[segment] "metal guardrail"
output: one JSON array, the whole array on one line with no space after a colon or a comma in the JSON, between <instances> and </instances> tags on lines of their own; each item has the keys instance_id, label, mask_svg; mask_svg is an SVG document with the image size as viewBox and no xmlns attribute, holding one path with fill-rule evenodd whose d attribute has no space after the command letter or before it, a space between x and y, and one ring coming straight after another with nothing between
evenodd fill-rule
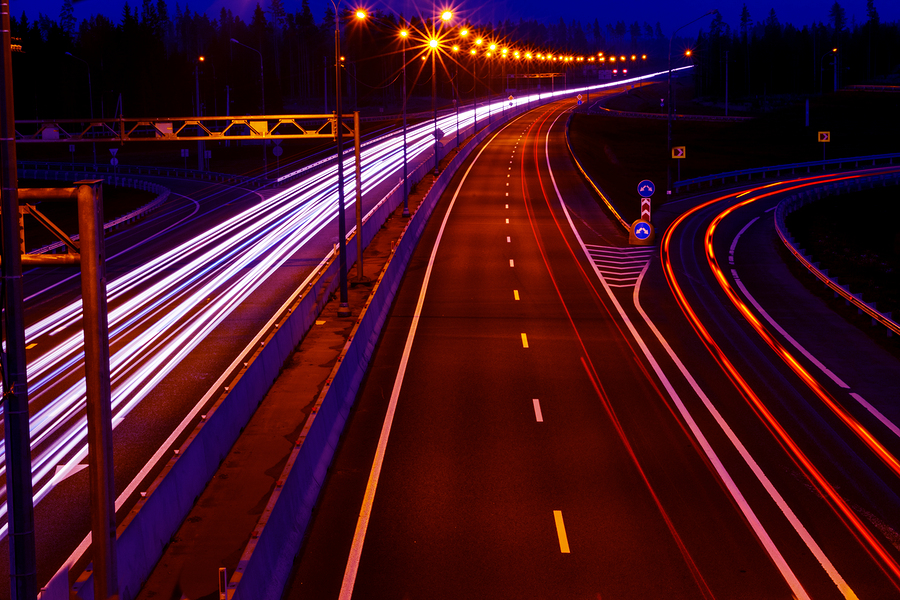
<instances>
[{"instance_id":1,"label":"metal guardrail","mask_svg":"<svg viewBox=\"0 0 900 600\"><path fill-rule=\"evenodd\" d=\"M673 116L673 121L702 121L725 122L736 122L750 120L755 117L735 116L692 115L675 113ZM596 107L604 113L613 116L631 118L668 119L668 115L659 113L651 113L628 111L623 111L611 109L601 106ZM594 112L593 106L588 112Z\"/></svg>"},{"instance_id":2,"label":"metal guardrail","mask_svg":"<svg viewBox=\"0 0 900 600\"><path fill-rule=\"evenodd\" d=\"M900 92L900 86L894 85L876 85L866 84L864 85L851 85L846 87L845 89L856 91L875 91L896 92Z\"/></svg>"},{"instance_id":3,"label":"metal guardrail","mask_svg":"<svg viewBox=\"0 0 900 600\"><path fill-rule=\"evenodd\" d=\"M788 171L793 174L800 169L806 169L807 174L815 167L826 167L832 165L837 165L837 170L841 169L843 165L853 164L854 168L858 168L861 163L871 162L871 166L876 166L879 161L887 161L887 165L893 165L894 160L900 160L900 153L850 157L825 160L752 168L710 175L674 182L673 189L678 192L681 187L686 191L695 185L699 188L702 183L708 183L711 188L717 180L724 185L727 180L733 178L735 184L742 181L751 181L754 175L762 174L761 179L765 179L768 174L773 174L777 177Z\"/></svg>"},{"instance_id":4,"label":"metal guardrail","mask_svg":"<svg viewBox=\"0 0 900 600\"><path fill-rule=\"evenodd\" d=\"M900 185L900 173L892 173L830 183L815 187L801 193L793 195L778 204L774 217L776 230L783 243L799 262L836 294L844 298L847 302L856 306L860 314L865 313L872 318L873 324L878 323L885 327L889 335L900 334L900 324L889 314L878 311L874 303L867 303L860 294L853 294L848 287L840 284L837 279L829 276L827 269L820 268L804 250L800 248L788 231L785 221L787 215L805 205L830 195L859 191L865 187L872 188L878 184L884 185Z\"/></svg>"},{"instance_id":5,"label":"metal guardrail","mask_svg":"<svg viewBox=\"0 0 900 600\"><path fill-rule=\"evenodd\" d=\"M98 179L103 179L105 184L117 186L129 187L158 194L152 201L103 225L104 231L109 231L124 223L129 223L156 209L169 197L171 190L162 185L140 180L112 176L100 177L94 172L53 171L54 179L71 181L87 177L94 177ZM43 254L65 248L65 244L61 241L56 241L40 248L30 251L29 254ZM38 171L23 169L19 171L21 178L40 179L51 179L47 171ZM79 237L77 233L69 237L73 241L77 241Z\"/></svg>"}]
</instances>

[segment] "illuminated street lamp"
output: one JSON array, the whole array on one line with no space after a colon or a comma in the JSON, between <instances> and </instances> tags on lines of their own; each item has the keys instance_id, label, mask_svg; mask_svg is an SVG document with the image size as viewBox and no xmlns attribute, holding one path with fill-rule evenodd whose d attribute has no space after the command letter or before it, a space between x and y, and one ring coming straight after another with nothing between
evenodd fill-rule
<instances>
[{"instance_id":1,"label":"illuminated street lamp","mask_svg":"<svg viewBox=\"0 0 900 600\"><path fill-rule=\"evenodd\" d=\"M337 317L348 317L351 313L349 308L347 276L346 248L345 202L344 195L342 121L341 88L341 62L342 58L340 48L340 14L338 8L339 0L337 4L333 1L335 30L334 34L335 48L335 130L337 158L338 216L339 270L340 290L339 306L337 313ZM358 236L357 243L362 243ZM361 236L361 231L356 234Z\"/></svg>"},{"instance_id":2,"label":"illuminated street lamp","mask_svg":"<svg viewBox=\"0 0 900 600\"><path fill-rule=\"evenodd\" d=\"M823 84L824 78L821 76L824 71L824 59L828 56L833 56L834 86L835 93L837 89L837 58L838 48L834 47L831 51L824 53L820 59L820 95L823 91Z\"/></svg>"},{"instance_id":3,"label":"illuminated street lamp","mask_svg":"<svg viewBox=\"0 0 900 600\"><path fill-rule=\"evenodd\" d=\"M439 158L438 154L439 144L437 128L436 95L436 56L439 43L436 38L432 38L427 42L431 52L432 72L432 97L433 119L434 153L434 176L438 177Z\"/></svg>"},{"instance_id":4,"label":"illuminated street lamp","mask_svg":"<svg viewBox=\"0 0 900 600\"><path fill-rule=\"evenodd\" d=\"M436 80L436 60L440 45L438 38L437 26L428 42L429 49L431 53L432 65L432 97L433 119L434 151L434 176L437 177L439 173L439 143L437 125L436 96L437 91ZM453 16L452 10L443 10L440 15L440 22L449 22Z\"/></svg>"},{"instance_id":5,"label":"illuminated street lamp","mask_svg":"<svg viewBox=\"0 0 900 600\"><path fill-rule=\"evenodd\" d=\"M402 42L402 76L403 80L402 87L403 140L403 178L404 200L402 217L410 217L408 202L409 197L407 153L407 110L406 49L409 32L407 29L402 29L399 34Z\"/></svg>"},{"instance_id":6,"label":"illuminated street lamp","mask_svg":"<svg viewBox=\"0 0 900 600\"><path fill-rule=\"evenodd\" d=\"M672 193L671 167L672 159L671 155L672 147L672 123L673 113L671 100L672 94L672 79L671 74L672 70L671 59L671 54L672 42L677 32L691 24L707 16L714 14L717 10L713 9L676 29L672 34L670 38L668 57L667 108L667 196Z\"/></svg>"},{"instance_id":7,"label":"illuminated street lamp","mask_svg":"<svg viewBox=\"0 0 900 600\"><path fill-rule=\"evenodd\" d=\"M492 121L492 73L493 61L489 60L488 62L489 66L488 91L488 101L489 125ZM497 49L497 45L494 43L490 43L488 47L489 51L486 55L488 59L492 58Z\"/></svg>"},{"instance_id":8,"label":"illuminated street lamp","mask_svg":"<svg viewBox=\"0 0 900 600\"><path fill-rule=\"evenodd\" d=\"M455 97L454 102L456 110L456 147L459 148L460 142L459 117L459 106L460 102L458 84L459 86L459 61L458 54L460 50L459 45L453 45L452 50L454 54L454 60L456 64L456 68L455 79L453 88L455 93Z\"/></svg>"},{"instance_id":9,"label":"illuminated street lamp","mask_svg":"<svg viewBox=\"0 0 900 600\"><path fill-rule=\"evenodd\" d=\"M460 30L459 34L461 38L466 39L470 33L469 29L464 27ZM475 75L473 69L473 115L474 115L476 106L475 105ZM477 117L475 117L473 128L473 137L477 130ZM461 103L461 98L459 88L457 87L457 95L458 103ZM470 50L470 55L475 55L475 49ZM457 76L458 74L458 63L457 65ZM459 82L458 81L456 86L459 86ZM457 130L458 132L458 125Z\"/></svg>"},{"instance_id":10,"label":"illuminated street lamp","mask_svg":"<svg viewBox=\"0 0 900 600\"><path fill-rule=\"evenodd\" d=\"M474 60L477 56L478 51L476 49L472 49L471 54L473 58L473 108L475 112L475 128L473 132L477 131L477 105L474 98L477 94L477 71L478 63ZM478 37L473 43L480 48L484 43L483 38Z\"/></svg>"},{"instance_id":11,"label":"illuminated street lamp","mask_svg":"<svg viewBox=\"0 0 900 600\"><path fill-rule=\"evenodd\" d=\"M198 118L201 116L201 108L199 84L199 65L205 61L205 56L199 56L195 65L195 88L196 114ZM205 146L203 140L198 140L198 160L199 170L205 171Z\"/></svg>"}]
</instances>

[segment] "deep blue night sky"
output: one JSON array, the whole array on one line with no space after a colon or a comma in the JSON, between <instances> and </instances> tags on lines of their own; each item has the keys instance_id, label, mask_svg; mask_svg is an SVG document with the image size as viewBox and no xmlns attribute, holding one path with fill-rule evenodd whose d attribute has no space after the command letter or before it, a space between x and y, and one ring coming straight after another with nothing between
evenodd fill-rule
<instances>
[{"instance_id":1,"label":"deep blue night sky","mask_svg":"<svg viewBox=\"0 0 900 600\"><path fill-rule=\"evenodd\" d=\"M648 0L637 5L629 1L611 2L590 1L558 3L546 0L493 0L489 2L477 2L473 0L458 0L455 5L458 14L477 23L496 22L509 19L515 22L521 18L538 20L547 23L556 23L561 16L567 23L574 19L588 24L599 18L601 26L619 21L655 24L661 22L664 33L670 34L673 29L714 8L719 9L726 23L734 29L739 28L739 13L744 2L739 0L665 0ZM773 7L781 23L791 23L800 28L813 22L829 22L828 14L834 0L745 0L754 22L763 21ZM224 5L248 22L258 0L168 0L169 12L174 13L176 2L183 10L187 5L193 11L206 11L214 19ZM120 21L125 0L82 0L75 3L75 14L78 21L96 13L102 13L116 22ZM40 12L58 20L62 0L10 0L11 15L18 17L24 12L33 20ZM404 0L362 0L363 6L411 15L427 3ZM848 23L852 23L854 18L861 24L866 21L866 0L841 0L841 6L845 9ZM896 0L874 0L882 21L900 21L900 3ZM316 21L321 22L327 0L309 0ZM300 0L282 0L288 11L298 11L301 5ZM705 19L685 30L696 34L697 28L708 26ZM132 8L139 7L143 0L129 0ZM265 10L271 0L259 0ZM355 8L354 2L344 2ZM438 9L445 5L437 4Z\"/></svg>"}]
</instances>

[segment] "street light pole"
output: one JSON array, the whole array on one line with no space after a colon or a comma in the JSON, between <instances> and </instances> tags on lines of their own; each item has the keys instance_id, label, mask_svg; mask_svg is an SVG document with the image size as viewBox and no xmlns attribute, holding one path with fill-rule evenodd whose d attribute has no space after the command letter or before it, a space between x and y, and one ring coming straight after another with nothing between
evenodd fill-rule
<instances>
[{"instance_id":1,"label":"street light pole","mask_svg":"<svg viewBox=\"0 0 900 600\"><path fill-rule=\"evenodd\" d=\"M460 102L459 91L459 61L458 56L459 48L458 44L453 46L454 55L454 59L456 62L456 71L455 73L453 90L454 90L456 114L456 147L459 148L460 142L459 119L459 106Z\"/></svg>"},{"instance_id":2,"label":"street light pole","mask_svg":"<svg viewBox=\"0 0 900 600\"><path fill-rule=\"evenodd\" d=\"M201 109L199 85L199 64L205 60L203 56L199 56L195 67L195 85L196 107L196 113L198 120L201 115ZM200 171L205 171L205 149L203 140L198 140L198 167Z\"/></svg>"},{"instance_id":3,"label":"street light pole","mask_svg":"<svg viewBox=\"0 0 900 600\"><path fill-rule=\"evenodd\" d=\"M434 152L434 176L437 177L439 173L438 169L439 165L439 154L438 156L439 144L437 126L436 97L436 62L437 40L432 38L431 42L432 54L432 98L433 120Z\"/></svg>"},{"instance_id":4,"label":"street light pole","mask_svg":"<svg viewBox=\"0 0 900 600\"><path fill-rule=\"evenodd\" d=\"M0 79L0 158L0 224L2 246L0 300L4 308L2 316L4 352L2 385L3 401L4 445L7 469L6 475L9 558L10 597L14 600L31 600L37 596L37 564L35 542L33 486L31 463L28 385L26 353L24 294L22 269L15 124L9 5L4 1L0 6L0 58L4 62Z\"/></svg>"},{"instance_id":5,"label":"street light pole","mask_svg":"<svg viewBox=\"0 0 900 600\"><path fill-rule=\"evenodd\" d=\"M729 52L727 49L725 52L725 116L728 117L729 93Z\"/></svg>"},{"instance_id":6,"label":"street light pole","mask_svg":"<svg viewBox=\"0 0 900 600\"><path fill-rule=\"evenodd\" d=\"M477 50L472 49L470 53L473 58L473 109L474 119L473 136L477 131L477 71L478 67L477 54ZM483 43L483 38L477 37L474 43L479 49Z\"/></svg>"},{"instance_id":7,"label":"street light pole","mask_svg":"<svg viewBox=\"0 0 900 600\"><path fill-rule=\"evenodd\" d=\"M69 52L65 52L65 54L85 64L87 69L88 75L89 98L90 106L90 116L93 121L94 117L93 110L92 91L91 78L89 63L85 60L75 56ZM93 163L96 167L97 162L96 151L96 143L92 141Z\"/></svg>"},{"instance_id":8,"label":"street light pole","mask_svg":"<svg viewBox=\"0 0 900 600\"><path fill-rule=\"evenodd\" d=\"M672 176L671 169L672 163L672 121L673 117L672 96L672 43L677 32L684 28L705 17L714 14L717 10L713 9L676 29L670 37L668 56L667 99L667 181L667 195L671 195L672 191Z\"/></svg>"},{"instance_id":9,"label":"street light pole","mask_svg":"<svg viewBox=\"0 0 900 600\"><path fill-rule=\"evenodd\" d=\"M820 94L824 93L823 92L823 85L824 77L821 76L824 71L824 59L826 56L833 55L834 57L833 61L834 81L834 90L836 93L837 87L837 48L833 48L832 50L823 54L820 60Z\"/></svg>"},{"instance_id":10,"label":"street light pole","mask_svg":"<svg viewBox=\"0 0 900 600\"><path fill-rule=\"evenodd\" d=\"M261 92L262 112L264 116L266 114L265 103L264 67L262 55L260 51L241 42L232 37L230 41L255 52L259 55L260 59L261 85ZM266 144L267 139L263 139L264 171L265 177L268 177Z\"/></svg>"},{"instance_id":11,"label":"street light pole","mask_svg":"<svg viewBox=\"0 0 900 600\"><path fill-rule=\"evenodd\" d=\"M489 47L490 52L487 53L489 67L488 90L488 103L489 125L492 123L492 71L493 61L491 60L496 49L496 44L491 43Z\"/></svg>"},{"instance_id":12,"label":"street light pole","mask_svg":"<svg viewBox=\"0 0 900 600\"><path fill-rule=\"evenodd\" d=\"M403 206L402 217L410 217L409 206L408 166L407 153L407 91L406 68L406 53L407 39L409 34L407 29L403 29L400 33L402 40L402 91L403 137Z\"/></svg>"},{"instance_id":13,"label":"street light pole","mask_svg":"<svg viewBox=\"0 0 900 600\"><path fill-rule=\"evenodd\" d=\"M433 26L432 36L428 43L431 51L432 65L432 97L433 119L434 151L435 164L434 169L434 176L437 177L439 172L439 144L437 124L436 99L436 57L440 44L438 37L438 28L441 23L449 21L453 15L451 11L445 10L438 17L434 17L432 22Z\"/></svg>"},{"instance_id":14,"label":"street light pole","mask_svg":"<svg viewBox=\"0 0 900 600\"><path fill-rule=\"evenodd\" d=\"M335 113L336 143L338 170L337 177L338 197L339 267L340 289L340 300L337 317L349 317L351 313L349 308L346 257L346 236L343 164L342 131L341 76L341 63L339 17L338 6L333 2L335 18ZM357 243L362 242L358 238Z\"/></svg>"}]
</instances>

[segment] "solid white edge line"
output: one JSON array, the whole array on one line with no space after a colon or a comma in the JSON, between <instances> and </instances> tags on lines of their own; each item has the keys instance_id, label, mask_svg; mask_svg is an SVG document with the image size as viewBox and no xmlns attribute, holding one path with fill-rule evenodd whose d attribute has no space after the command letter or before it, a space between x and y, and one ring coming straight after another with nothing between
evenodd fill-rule
<instances>
[{"instance_id":1,"label":"solid white edge line","mask_svg":"<svg viewBox=\"0 0 900 600\"><path fill-rule=\"evenodd\" d=\"M760 315L802 354L838 385L843 388L848 389L851 387L825 366L802 346L779 325L761 306L749 292L740 279L735 269L732 269L732 275L737 285L746 299L750 302ZM729 262L733 265L733 257L736 246L740 237L760 217L756 217L744 226L733 240L729 253Z\"/></svg>"},{"instance_id":2,"label":"solid white edge line","mask_svg":"<svg viewBox=\"0 0 900 600\"><path fill-rule=\"evenodd\" d=\"M350 600L355 583L366 533L371 516L372 508L394 415L422 310L427 289L437 252L450 215L461 189L473 167L490 144L508 125L496 132L477 154L460 181L445 214L431 253L398 369L365 492L343 578L339 596L340 600Z\"/></svg>"},{"instance_id":3,"label":"solid white edge line","mask_svg":"<svg viewBox=\"0 0 900 600\"><path fill-rule=\"evenodd\" d=\"M809 360L835 383L846 390L851 387L830 370L808 351L779 325L761 306L746 288L738 276L736 270L732 269L732 275L736 284L744 296L762 317L798 351Z\"/></svg>"},{"instance_id":4,"label":"solid white edge line","mask_svg":"<svg viewBox=\"0 0 900 600\"><path fill-rule=\"evenodd\" d=\"M759 216L755 217L742 228L735 237L733 241L729 250L729 263L733 265L734 263L734 256L737 244L739 239L748 228L759 219Z\"/></svg>"},{"instance_id":5,"label":"solid white edge line","mask_svg":"<svg viewBox=\"0 0 900 600\"><path fill-rule=\"evenodd\" d=\"M533 405L535 414L536 422L543 422L542 410L541 409L539 399L535 398L533 401Z\"/></svg>"},{"instance_id":6,"label":"solid white edge line","mask_svg":"<svg viewBox=\"0 0 900 600\"><path fill-rule=\"evenodd\" d=\"M751 470L785 517L847 600L857 600L856 596L818 545L813 539L783 498L718 411L643 309L639 301L640 278L634 292L635 307L694 391ZM791 587L799 598L808 598L801 585L726 470L714 453L668 380L661 377L664 385L684 418L715 467L756 534ZM659 369L654 360L654 370Z\"/></svg>"},{"instance_id":7,"label":"solid white edge line","mask_svg":"<svg viewBox=\"0 0 900 600\"><path fill-rule=\"evenodd\" d=\"M629 330L677 407L740 509L797 598L810 600L810 598L729 474L693 419L631 321L621 306L596 265L589 260L598 278L626 326ZM649 265L648 261L634 289L633 296L636 308L701 399L760 480L804 541L848 600L855 600L856 596L836 571L827 558L786 504L777 491L724 421L652 322L640 306L638 298L641 280ZM555 180L549 158L549 128L545 143L545 155L552 182L562 209L573 233L588 259L590 255L575 227Z\"/></svg>"},{"instance_id":8,"label":"solid white edge line","mask_svg":"<svg viewBox=\"0 0 900 600\"><path fill-rule=\"evenodd\" d=\"M896 435L900 438L900 429L889 419L867 401L859 394L851 392L850 395L856 400L874 416Z\"/></svg>"}]
</instances>

